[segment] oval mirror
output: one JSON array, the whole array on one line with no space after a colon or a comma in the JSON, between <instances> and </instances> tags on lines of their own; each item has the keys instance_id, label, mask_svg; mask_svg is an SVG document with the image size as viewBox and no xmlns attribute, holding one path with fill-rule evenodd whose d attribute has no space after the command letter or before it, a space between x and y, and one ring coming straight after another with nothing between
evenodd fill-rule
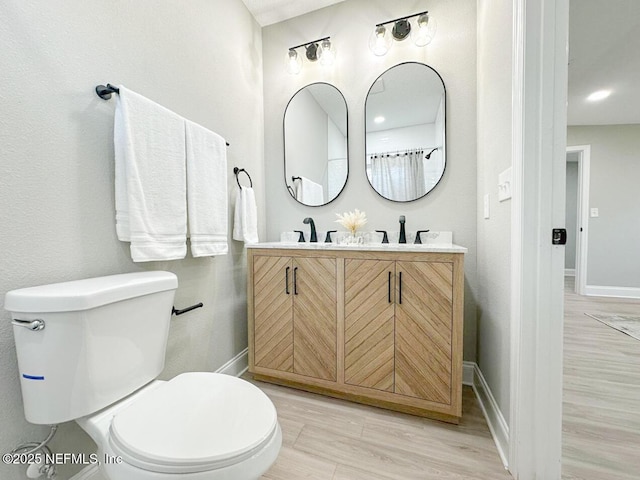
<instances>
[{"instance_id":1,"label":"oval mirror","mask_svg":"<svg viewBox=\"0 0 640 480\"><path fill-rule=\"evenodd\" d=\"M314 83L299 90L290 100L285 110L284 121L285 185L294 199L307 206L320 206L329 203L339 195L345 186L348 175L348 135L347 106L344 97L336 87L326 83Z\"/></svg>"},{"instance_id":2,"label":"oval mirror","mask_svg":"<svg viewBox=\"0 0 640 480\"><path fill-rule=\"evenodd\" d=\"M370 184L383 198L399 202L409 202L423 197L437 185L444 173L446 161L446 96L444 84L438 73L427 65L415 62L409 62L392 67L379 76L368 92L365 105L366 139L366 173Z\"/></svg>"}]
</instances>

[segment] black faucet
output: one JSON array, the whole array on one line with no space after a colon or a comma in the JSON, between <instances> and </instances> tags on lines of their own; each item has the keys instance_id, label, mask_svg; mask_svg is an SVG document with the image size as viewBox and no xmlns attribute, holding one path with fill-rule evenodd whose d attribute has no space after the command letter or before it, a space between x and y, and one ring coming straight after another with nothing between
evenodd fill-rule
<instances>
[{"instance_id":1,"label":"black faucet","mask_svg":"<svg viewBox=\"0 0 640 480\"><path fill-rule=\"evenodd\" d=\"M377 233L383 233L383 238L381 243L383 244L387 244L389 243L387 231L383 230L376 230Z\"/></svg>"},{"instance_id":2,"label":"black faucet","mask_svg":"<svg viewBox=\"0 0 640 480\"><path fill-rule=\"evenodd\" d=\"M326 232L325 243L332 243L331 233L337 233L337 230L331 230Z\"/></svg>"},{"instance_id":3,"label":"black faucet","mask_svg":"<svg viewBox=\"0 0 640 480\"><path fill-rule=\"evenodd\" d=\"M405 221L405 216L401 215L399 218L400 226L399 243L407 244L406 243Z\"/></svg>"},{"instance_id":4,"label":"black faucet","mask_svg":"<svg viewBox=\"0 0 640 480\"><path fill-rule=\"evenodd\" d=\"M426 233L430 231L431 230L418 230L416 233L414 244L422 244L421 237L421 233Z\"/></svg>"},{"instance_id":5,"label":"black faucet","mask_svg":"<svg viewBox=\"0 0 640 480\"><path fill-rule=\"evenodd\" d=\"M295 233L299 233L298 243L299 242L305 242L304 232L300 230L294 230Z\"/></svg>"},{"instance_id":6,"label":"black faucet","mask_svg":"<svg viewBox=\"0 0 640 480\"><path fill-rule=\"evenodd\" d=\"M304 225L305 224L309 224L311 229L310 236L310 242L317 242L317 235L314 220L310 217L308 217L303 220Z\"/></svg>"}]
</instances>

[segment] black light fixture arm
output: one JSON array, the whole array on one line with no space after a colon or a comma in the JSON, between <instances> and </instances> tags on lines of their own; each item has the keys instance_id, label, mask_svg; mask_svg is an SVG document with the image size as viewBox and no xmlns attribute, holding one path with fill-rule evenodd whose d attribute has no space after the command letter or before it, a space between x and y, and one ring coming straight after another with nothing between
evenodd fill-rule
<instances>
[{"instance_id":1,"label":"black light fixture arm","mask_svg":"<svg viewBox=\"0 0 640 480\"><path fill-rule=\"evenodd\" d=\"M392 20L391 20L376 24L376 27L384 26L384 25L397 22L404 20L405 20L428 13L428 11L425 11L421 12L402 17Z\"/></svg>"},{"instance_id":2,"label":"black light fixture arm","mask_svg":"<svg viewBox=\"0 0 640 480\"><path fill-rule=\"evenodd\" d=\"M305 47L312 44L321 42L325 40L329 40L331 36L327 36L319 39L308 42L292 47L289 48L289 50L294 50L301 47Z\"/></svg>"}]
</instances>

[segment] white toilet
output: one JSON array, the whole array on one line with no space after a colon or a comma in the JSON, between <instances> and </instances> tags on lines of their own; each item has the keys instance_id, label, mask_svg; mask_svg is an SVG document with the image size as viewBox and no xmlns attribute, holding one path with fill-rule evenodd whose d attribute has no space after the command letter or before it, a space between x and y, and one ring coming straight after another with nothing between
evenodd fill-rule
<instances>
[{"instance_id":1,"label":"white toilet","mask_svg":"<svg viewBox=\"0 0 640 480\"><path fill-rule=\"evenodd\" d=\"M155 380L163 369L174 295L179 283L173 273L156 271L109 276L15 290L5 294L5 309L11 311L26 420L36 424L54 424L74 420L96 441L102 471L112 480L247 480L259 478L275 461L282 443L282 436L274 405L262 391L250 383L232 376L213 373L184 373L167 382Z\"/></svg>"}]
</instances>

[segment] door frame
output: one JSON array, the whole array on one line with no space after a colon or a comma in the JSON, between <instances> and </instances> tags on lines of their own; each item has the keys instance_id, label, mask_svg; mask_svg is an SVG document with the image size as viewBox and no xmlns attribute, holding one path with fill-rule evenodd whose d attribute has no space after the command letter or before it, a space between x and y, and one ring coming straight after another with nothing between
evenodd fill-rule
<instances>
[{"instance_id":1,"label":"door frame","mask_svg":"<svg viewBox=\"0 0 640 480\"><path fill-rule=\"evenodd\" d=\"M509 448L509 469L516 480L561 480L563 320L564 246L552 245L552 229L564 227L566 182L566 110L568 75L568 32L569 0L514 0L512 108L512 123L513 193L511 209L511 231L512 253Z\"/></svg>"},{"instance_id":2,"label":"door frame","mask_svg":"<svg viewBox=\"0 0 640 480\"><path fill-rule=\"evenodd\" d=\"M578 199L577 206L578 210L577 214L576 251L575 278L575 292L580 295L586 295L587 275L589 211L590 158L590 145L579 145L575 146L567 146L566 153L578 153L577 159L578 165Z\"/></svg>"}]
</instances>

